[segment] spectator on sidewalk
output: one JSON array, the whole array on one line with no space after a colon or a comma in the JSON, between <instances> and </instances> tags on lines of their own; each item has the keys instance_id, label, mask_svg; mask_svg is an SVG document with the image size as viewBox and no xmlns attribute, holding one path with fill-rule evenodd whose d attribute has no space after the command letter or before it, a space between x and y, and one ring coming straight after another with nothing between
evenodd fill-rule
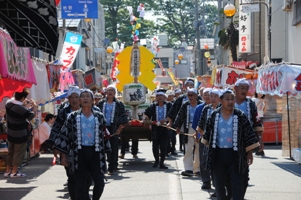
<instances>
[{"instance_id":1,"label":"spectator on sidewalk","mask_svg":"<svg viewBox=\"0 0 301 200\"><path fill-rule=\"evenodd\" d=\"M51 150L52 146L47 143L49 142L46 142L48 139L49 138L52 126L54 124L56 117L55 115L48 113L45 117L44 122L39 125L38 129L38 133L40 145L40 149L43 151L47 151Z\"/></svg>"},{"instance_id":2,"label":"spectator on sidewalk","mask_svg":"<svg viewBox=\"0 0 301 200\"><path fill-rule=\"evenodd\" d=\"M18 168L22 163L26 151L28 138L28 130L29 121L33 119L36 113L38 107L34 100L28 100L26 99L29 93L29 89L23 89L23 92L15 92L14 97L6 102L5 109L6 107L6 113L8 144L8 148L6 172L4 173L4 177L18 178L19 177L26 177L26 174L19 172ZM32 109L32 111L26 108L26 105Z\"/></svg>"}]
</instances>

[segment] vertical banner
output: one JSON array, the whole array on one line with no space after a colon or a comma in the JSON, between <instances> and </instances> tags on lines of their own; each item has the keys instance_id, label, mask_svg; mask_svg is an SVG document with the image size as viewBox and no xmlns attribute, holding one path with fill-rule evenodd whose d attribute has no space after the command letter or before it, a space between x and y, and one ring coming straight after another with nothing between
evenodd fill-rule
<instances>
[{"instance_id":1,"label":"vertical banner","mask_svg":"<svg viewBox=\"0 0 301 200\"><path fill-rule=\"evenodd\" d=\"M58 92L59 90L60 73L60 66L56 65L51 65L51 64L46 66L48 79L50 91L51 93Z\"/></svg>"},{"instance_id":2,"label":"vertical banner","mask_svg":"<svg viewBox=\"0 0 301 200\"><path fill-rule=\"evenodd\" d=\"M251 52L251 12L245 13L242 10L242 5L248 3L247 0L242 0L241 4L239 7L239 53L247 53Z\"/></svg>"},{"instance_id":3,"label":"vertical banner","mask_svg":"<svg viewBox=\"0 0 301 200\"><path fill-rule=\"evenodd\" d=\"M116 52L114 56L114 59L111 73L111 77L113 81L116 81L117 72L117 68L119 67L117 67L119 63L119 59L118 61L117 57L119 54L119 52Z\"/></svg>"},{"instance_id":4,"label":"vertical banner","mask_svg":"<svg viewBox=\"0 0 301 200\"><path fill-rule=\"evenodd\" d=\"M67 31L65 38L62 51L61 54L60 59L63 63L63 65L62 70L64 71L69 70L73 63L76 57L81 44L82 39L82 35L76 33L68 32Z\"/></svg>"}]
</instances>

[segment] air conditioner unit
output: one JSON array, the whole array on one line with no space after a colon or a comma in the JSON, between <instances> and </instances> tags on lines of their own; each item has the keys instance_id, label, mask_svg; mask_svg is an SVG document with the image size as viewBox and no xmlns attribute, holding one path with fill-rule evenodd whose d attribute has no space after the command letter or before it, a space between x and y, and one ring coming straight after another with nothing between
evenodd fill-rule
<instances>
[{"instance_id":1,"label":"air conditioner unit","mask_svg":"<svg viewBox=\"0 0 301 200\"><path fill-rule=\"evenodd\" d=\"M283 0L283 4L282 9L283 11L290 12L292 9L292 0Z\"/></svg>"}]
</instances>

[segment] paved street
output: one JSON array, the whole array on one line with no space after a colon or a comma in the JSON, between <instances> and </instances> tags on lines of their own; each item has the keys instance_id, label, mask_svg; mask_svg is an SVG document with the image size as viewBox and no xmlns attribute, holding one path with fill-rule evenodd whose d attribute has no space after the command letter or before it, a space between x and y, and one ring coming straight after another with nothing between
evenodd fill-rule
<instances>
[{"instance_id":1,"label":"paved street","mask_svg":"<svg viewBox=\"0 0 301 200\"><path fill-rule=\"evenodd\" d=\"M210 194L214 191L202 191L199 177L186 178L179 175L183 167L182 154L167 159L166 163L169 168L168 170L152 169L152 163L153 159L151 151L151 142L139 142L139 159L133 159L130 153L127 153L124 159L120 161L120 172L108 177L102 199L113 200L123 199L134 200L139 200L168 199L175 200L210 199ZM291 160L281 156L281 146L266 146L266 158L255 157L254 163L250 168L251 174L250 186L248 189L246 199L255 200L301 200L301 165ZM68 199L67 189L63 185L66 181L66 176L63 167L58 165L51 166L52 158L50 154L42 154L39 158L35 158L30 161L29 165L22 167L21 171L27 174L27 178L11 179L13 178L4 179L2 173L0 176L0 200L36 200L43 199L47 200L60 199Z\"/></svg>"}]
</instances>

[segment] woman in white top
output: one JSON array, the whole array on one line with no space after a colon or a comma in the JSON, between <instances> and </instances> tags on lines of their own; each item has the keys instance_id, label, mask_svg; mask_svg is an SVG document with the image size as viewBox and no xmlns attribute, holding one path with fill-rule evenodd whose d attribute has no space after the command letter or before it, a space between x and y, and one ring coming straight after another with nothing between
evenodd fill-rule
<instances>
[{"instance_id":1,"label":"woman in white top","mask_svg":"<svg viewBox=\"0 0 301 200\"><path fill-rule=\"evenodd\" d=\"M39 125L38 129L39 137L39 143L42 144L48 139L51 131L51 128L55 120L55 115L51 114L47 114L45 118L45 121Z\"/></svg>"},{"instance_id":2,"label":"woman in white top","mask_svg":"<svg viewBox=\"0 0 301 200\"><path fill-rule=\"evenodd\" d=\"M262 118L264 117L264 113L266 112L266 107L267 109L266 102L268 102L264 99L265 95L261 94L255 93L255 98L253 98L254 101L256 105L258 114L259 117Z\"/></svg>"}]
</instances>

